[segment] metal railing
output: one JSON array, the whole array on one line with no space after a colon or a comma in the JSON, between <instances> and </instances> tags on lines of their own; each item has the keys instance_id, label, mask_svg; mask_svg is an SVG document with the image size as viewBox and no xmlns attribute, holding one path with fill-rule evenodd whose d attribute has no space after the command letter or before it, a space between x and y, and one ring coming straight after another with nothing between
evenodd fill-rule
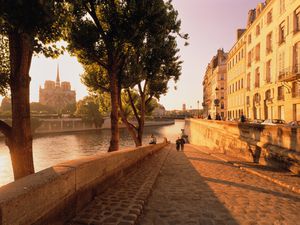
<instances>
[{"instance_id":1,"label":"metal railing","mask_svg":"<svg viewBox=\"0 0 300 225\"><path fill-rule=\"evenodd\" d=\"M279 71L279 73L278 80L281 81L293 81L299 79L300 79L300 64L295 64L294 66L285 68Z\"/></svg>"}]
</instances>

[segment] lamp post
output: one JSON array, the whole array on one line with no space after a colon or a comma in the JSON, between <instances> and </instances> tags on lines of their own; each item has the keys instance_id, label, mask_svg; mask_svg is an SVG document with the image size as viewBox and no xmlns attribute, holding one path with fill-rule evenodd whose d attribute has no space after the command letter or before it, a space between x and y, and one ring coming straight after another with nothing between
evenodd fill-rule
<instances>
[{"instance_id":1,"label":"lamp post","mask_svg":"<svg viewBox=\"0 0 300 225\"><path fill-rule=\"evenodd\" d=\"M198 119L200 117L200 113L199 104L199 100L197 101L198 109Z\"/></svg>"}]
</instances>

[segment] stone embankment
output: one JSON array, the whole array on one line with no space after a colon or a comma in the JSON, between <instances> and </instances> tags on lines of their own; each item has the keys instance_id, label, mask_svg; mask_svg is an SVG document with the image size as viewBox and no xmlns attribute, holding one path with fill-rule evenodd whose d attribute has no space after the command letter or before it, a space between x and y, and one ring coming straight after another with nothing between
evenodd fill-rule
<instances>
[{"instance_id":1,"label":"stone embankment","mask_svg":"<svg viewBox=\"0 0 300 225\"><path fill-rule=\"evenodd\" d=\"M190 143L200 146L205 146L217 152L225 154L230 156L242 158L248 161L270 166L277 168L282 168L287 169L296 174L300 174L300 128L294 128L283 126L272 126L244 123L235 123L209 120L190 119L186 120L185 131L189 136Z\"/></svg>"},{"instance_id":2,"label":"stone embankment","mask_svg":"<svg viewBox=\"0 0 300 225\"><path fill-rule=\"evenodd\" d=\"M42 119L41 121L41 125L35 130L35 134L39 134L60 133L66 133L75 132L88 131L106 129L110 129L111 127L110 122L110 118L105 118L103 123L102 126L97 128L94 124L87 122L81 120L83 119L79 118L62 118L60 119ZM163 120L159 121L145 121L145 127L154 126L160 126L171 125L175 123L174 120ZM126 128L125 124L120 124L120 128Z\"/></svg>"},{"instance_id":3,"label":"stone embankment","mask_svg":"<svg viewBox=\"0 0 300 225\"><path fill-rule=\"evenodd\" d=\"M106 154L96 154L96 155L66 162L54 166L4 186L0 188L0 225L26 225L30 224L41 225L49 224L54 225L63 224L89 203L98 194L102 192L130 171L140 165L142 161L167 145L166 140L164 143L131 149L123 150Z\"/></svg>"}]
</instances>

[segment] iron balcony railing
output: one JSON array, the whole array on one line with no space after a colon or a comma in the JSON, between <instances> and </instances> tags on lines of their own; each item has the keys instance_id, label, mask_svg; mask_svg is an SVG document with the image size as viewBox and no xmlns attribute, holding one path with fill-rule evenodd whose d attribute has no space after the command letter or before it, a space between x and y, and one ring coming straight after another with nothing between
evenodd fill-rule
<instances>
[{"instance_id":1,"label":"iron balcony railing","mask_svg":"<svg viewBox=\"0 0 300 225\"><path fill-rule=\"evenodd\" d=\"M283 82L287 82L294 81L298 79L300 79L300 64L295 64L294 66L290 67L288 67L279 71L279 73L278 80Z\"/></svg>"}]
</instances>

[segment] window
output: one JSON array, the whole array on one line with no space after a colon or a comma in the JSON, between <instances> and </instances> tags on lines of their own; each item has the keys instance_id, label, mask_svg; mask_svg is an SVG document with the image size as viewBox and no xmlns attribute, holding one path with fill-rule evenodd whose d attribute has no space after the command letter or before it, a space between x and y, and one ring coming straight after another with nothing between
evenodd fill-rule
<instances>
[{"instance_id":1,"label":"window","mask_svg":"<svg viewBox=\"0 0 300 225\"><path fill-rule=\"evenodd\" d=\"M300 74L300 42L299 42L295 44L294 49L294 67L293 71L298 74L299 72Z\"/></svg>"},{"instance_id":2,"label":"window","mask_svg":"<svg viewBox=\"0 0 300 225\"><path fill-rule=\"evenodd\" d=\"M248 44L251 44L252 39L251 38L251 34L249 34L248 37Z\"/></svg>"},{"instance_id":3,"label":"window","mask_svg":"<svg viewBox=\"0 0 300 225\"><path fill-rule=\"evenodd\" d=\"M221 109L224 109L225 108L224 103L225 102L221 102Z\"/></svg>"},{"instance_id":4,"label":"window","mask_svg":"<svg viewBox=\"0 0 300 225\"><path fill-rule=\"evenodd\" d=\"M299 31L300 31L300 7L299 7L295 10L294 15L294 31L295 33Z\"/></svg>"},{"instance_id":5,"label":"window","mask_svg":"<svg viewBox=\"0 0 300 225\"><path fill-rule=\"evenodd\" d=\"M272 99L271 90L270 89L266 91L265 96L266 101L267 100L271 100Z\"/></svg>"},{"instance_id":6,"label":"window","mask_svg":"<svg viewBox=\"0 0 300 225\"><path fill-rule=\"evenodd\" d=\"M266 64L266 83L270 83L271 81L271 60L269 60Z\"/></svg>"},{"instance_id":7,"label":"window","mask_svg":"<svg viewBox=\"0 0 300 225\"><path fill-rule=\"evenodd\" d=\"M260 86L260 73L259 68L260 67L256 68L255 73L255 88L259 88Z\"/></svg>"},{"instance_id":8,"label":"window","mask_svg":"<svg viewBox=\"0 0 300 225\"><path fill-rule=\"evenodd\" d=\"M243 79L241 79L241 88L243 88Z\"/></svg>"},{"instance_id":9,"label":"window","mask_svg":"<svg viewBox=\"0 0 300 225\"><path fill-rule=\"evenodd\" d=\"M249 51L248 54L248 67L252 66L251 65L252 57L251 51Z\"/></svg>"},{"instance_id":10,"label":"window","mask_svg":"<svg viewBox=\"0 0 300 225\"><path fill-rule=\"evenodd\" d=\"M296 81L292 83L292 96L293 98L300 97L300 83L299 83Z\"/></svg>"},{"instance_id":11,"label":"window","mask_svg":"<svg viewBox=\"0 0 300 225\"><path fill-rule=\"evenodd\" d=\"M279 79L283 76L284 76L285 71L283 70L285 70L284 66L285 62L284 64L284 56L285 58L284 53L283 51L279 53L278 65L279 69Z\"/></svg>"},{"instance_id":12,"label":"window","mask_svg":"<svg viewBox=\"0 0 300 225\"><path fill-rule=\"evenodd\" d=\"M284 100L284 86L279 86L278 89L278 100Z\"/></svg>"},{"instance_id":13,"label":"window","mask_svg":"<svg viewBox=\"0 0 300 225\"><path fill-rule=\"evenodd\" d=\"M268 53L272 52L272 32L271 32L267 35L266 40L266 54L270 54Z\"/></svg>"},{"instance_id":14,"label":"window","mask_svg":"<svg viewBox=\"0 0 300 225\"><path fill-rule=\"evenodd\" d=\"M270 10L267 14L267 24L270 24L272 21L272 10Z\"/></svg>"},{"instance_id":15,"label":"window","mask_svg":"<svg viewBox=\"0 0 300 225\"><path fill-rule=\"evenodd\" d=\"M256 36L259 36L260 34L260 25L257 25L256 28Z\"/></svg>"},{"instance_id":16,"label":"window","mask_svg":"<svg viewBox=\"0 0 300 225\"><path fill-rule=\"evenodd\" d=\"M285 12L285 0L280 0L280 14L281 14Z\"/></svg>"},{"instance_id":17,"label":"window","mask_svg":"<svg viewBox=\"0 0 300 225\"><path fill-rule=\"evenodd\" d=\"M251 79L251 75L249 72L247 75L247 91L250 91L251 82L250 84Z\"/></svg>"},{"instance_id":18,"label":"window","mask_svg":"<svg viewBox=\"0 0 300 225\"><path fill-rule=\"evenodd\" d=\"M255 60L258 61L260 60L260 44L257 44L255 48Z\"/></svg>"},{"instance_id":19,"label":"window","mask_svg":"<svg viewBox=\"0 0 300 225\"><path fill-rule=\"evenodd\" d=\"M285 22L282 22L279 26L279 44L283 44L281 43L285 42Z\"/></svg>"}]
</instances>

